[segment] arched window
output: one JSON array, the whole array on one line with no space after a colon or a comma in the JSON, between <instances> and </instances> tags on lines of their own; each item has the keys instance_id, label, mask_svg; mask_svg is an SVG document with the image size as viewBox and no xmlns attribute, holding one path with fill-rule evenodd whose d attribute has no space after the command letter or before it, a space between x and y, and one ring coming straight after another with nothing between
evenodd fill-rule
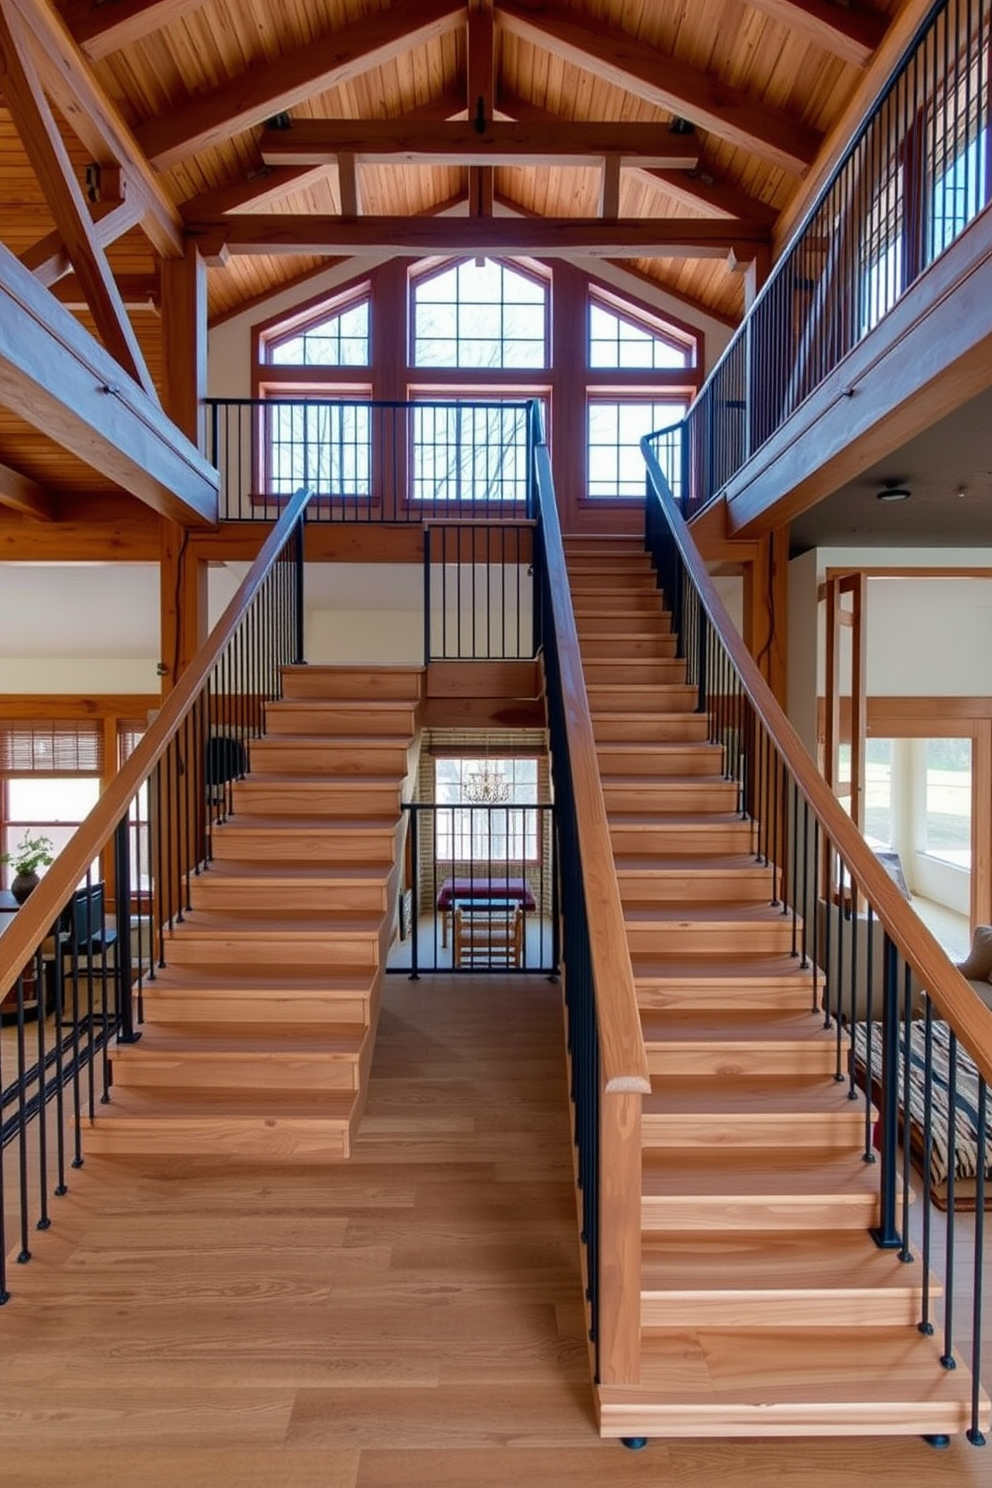
<instances>
[{"instance_id":1,"label":"arched window","mask_svg":"<svg viewBox=\"0 0 992 1488\"><path fill-rule=\"evenodd\" d=\"M412 365L419 368L514 369L542 369L548 365L548 296L546 284L536 275L487 258L481 265L471 259L452 264L412 281Z\"/></svg>"}]
</instances>

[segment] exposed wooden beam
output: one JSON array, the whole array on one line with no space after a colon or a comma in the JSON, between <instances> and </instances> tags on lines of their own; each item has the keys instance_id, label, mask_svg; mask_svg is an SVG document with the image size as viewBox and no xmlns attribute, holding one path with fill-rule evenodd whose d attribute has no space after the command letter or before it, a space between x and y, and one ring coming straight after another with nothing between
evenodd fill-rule
<instances>
[{"instance_id":1,"label":"exposed wooden beam","mask_svg":"<svg viewBox=\"0 0 992 1488\"><path fill-rule=\"evenodd\" d=\"M241 180L205 192L183 203L179 209L184 221L220 216L245 210L264 211L293 191L302 190L329 175L333 168L330 164L316 167L296 166L263 167Z\"/></svg>"},{"instance_id":2,"label":"exposed wooden beam","mask_svg":"<svg viewBox=\"0 0 992 1488\"><path fill-rule=\"evenodd\" d=\"M189 11L202 6L205 0L113 0L113 4L103 0L96 4L89 0L70 0L70 4L63 8L63 17L80 47L91 60L98 60L153 33Z\"/></svg>"},{"instance_id":3,"label":"exposed wooden beam","mask_svg":"<svg viewBox=\"0 0 992 1488\"><path fill-rule=\"evenodd\" d=\"M248 72L171 114L147 121L138 131L138 140L149 158L162 168L195 152L220 143L319 92L326 91L464 24L464 4L449 0L407 0L312 41L286 55L251 68Z\"/></svg>"},{"instance_id":4,"label":"exposed wooden beam","mask_svg":"<svg viewBox=\"0 0 992 1488\"><path fill-rule=\"evenodd\" d=\"M72 266L59 232L51 232L20 255L20 261L35 274L41 283L49 287L70 273ZM104 250L139 223L144 209L139 197L106 207L100 204L93 208L92 231L95 240Z\"/></svg>"},{"instance_id":5,"label":"exposed wooden beam","mask_svg":"<svg viewBox=\"0 0 992 1488\"><path fill-rule=\"evenodd\" d=\"M639 164L660 168L693 168L698 164L699 146L694 137L671 134L665 125L606 121L568 121L549 119L540 122L488 121L481 133L473 121L345 120L299 120L288 130L266 129L259 140L262 159L270 165L313 165L330 162L347 152L363 163L438 165L555 165L598 166L605 157L617 157L621 164Z\"/></svg>"},{"instance_id":6,"label":"exposed wooden beam","mask_svg":"<svg viewBox=\"0 0 992 1488\"><path fill-rule=\"evenodd\" d=\"M151 274L136 274L132 275L115 275L116 284L122 300L127 310L159 312L161 306L161 288L158 276ZM51 289L61 303L71 310L86 309L86 303L75 275L70 274L59 280Z\"/></svg>"},{"instance_id":7,"label":"exposed wooden beam","mask_svg":"<svg viewBox=\"0 0 992 1488\"><path fill-rule=\"evenodd\" d=\"M24 26L20 19L0 8L0 61L5 101L55 220L56 228L79 280L103 344L123 370L136 381L153 400L158 395L101 246L94 233L91 217L53 114L45 98L30 55Z\"/></svg>"},{"instance_id":8,"label":"exposed wooden beam","mask_svg":"<svg viewBox=\"0 0 992 1488\"><path fill-rule=\"evenodd\" d=\"M194 526L213 526L217 518L218 474L137 384L123 374L111 356L5 247L0 246L0 404L148 505L179 522Z\"/></svg>"},{"instance_id":9,"label":"exposed wooden beam","mask_svg":"<svg viewBox=\"0 0 992 1488\"><path fill-rule=\"evenodd\" d=\"M616 222L575 218L444 218L433 216L395 217L365 217L351 221L335 216L277 214L232 216L224 219L189 223L207 263L225 262L226 255L277 254L365 255L391 251L402 255L459 254L543 255L582 254L611 257L725 257L733 249L743 259L751 246L767 243L769 234L766 224L718 219L623 219Z\"/></svg>"},{"instance_id":10,"label":"exposed wooden beam","mask_svg":"<svg viewBox=\"0 0 992 1488\"><path fill-rule=\"evenodd\" d=\"M121 166L128 178L131 194L139 193L144 205L143 227L157 251L164 256L181 256L184 250L181 217L151 167L116 104L96 80L87 61L58 12L45 0L4 0L19 11L38 44L38 69L61 115L98 163Z\"/></svg>"},{"instance_id":11,"label":"exposed wooden beam","mask_svg":"<svg viewBox=\"0 0 992 1488\"><path fill-rule=\"evenodd\" d=\"M52 492L4 464L0 464L0 505L12 509L35 519L46 522L58 521L57 499Z\"/></svg>"},{"instance_id":12,"label":"exposed wooden beam","mask_svg":"<svg viewBox=\"0 0 992 1488\"><path fill-rule=\"evenodd\" d=\"M600 215L603 219L614 220L619 219L620 203L620 167L622 163L618 156L610 156L603 161L600 201Z\"/></svg>"},{"instance_id":13,"label":"exposed wooden beam","mask_svg":"<svg viewBox=\"0 0 992 1488\"><path fill-rule=\"evenodd\" d=\"M774 223L778 215L776 209L742 191L714 180L706 173L704 163L691 170L681 168L672 170L646 169L641 162L633 162L630 167L640 179L653 187L663 189L669 196L695 209L702 208L716 216ZM499 111L517 121L552 121L559 117L520 96L500 92Z\"/></svg>"},{"instance_id":14,"label":"exposed wooden beam","mask_svg":"<svg viewBox=\"0 0 992 1488\"><path fill-rule=\"evenodd\" d=\"M361 191L357 157L353 154L343 151L338 157L338 174L339 192L342 216L358 216L361 212Z\"/></svg>"},{"instance_id":15,"label":"exposed wooden beam","mask_svg":"<svg viewBox=\"0 0 992 1488\"><path fill-rule=\"evenodd\" d=\"M885 34L887 24L885 17L875 12L825 0L747 0L748 4L780 21L791 29L801 33L826 50L857 66L866 66Z\"/></svg>"},{"instance_id":16,"label":"exposed wooden beam","mask_svg":"<svg viewBox=\"0 0 992 1488\"><path fill-rule=\"evenodd\" d=\"M470 0L468 12L466 80L466 101L468 118L477 125L493 121L496 93L495 46L495 24L492 0ZM470 166L469 191L469 209L472 216L492 216L495 178L493 165Z\"/></svg>"},{"instance_id":17,"label":"exposed wooden beam","mask_svg":"<svg viewBox=\"0 0 992 1488\"><path fill-rule=\"evenodd\" d=\"M496 22L508 32L563 59L624 90L645 99L790 172L801 175L816 156L821 136L781 113L749 99L744 93L615 27L611 27L552 0L501 0Z\"/></svg>"}]
</instances>

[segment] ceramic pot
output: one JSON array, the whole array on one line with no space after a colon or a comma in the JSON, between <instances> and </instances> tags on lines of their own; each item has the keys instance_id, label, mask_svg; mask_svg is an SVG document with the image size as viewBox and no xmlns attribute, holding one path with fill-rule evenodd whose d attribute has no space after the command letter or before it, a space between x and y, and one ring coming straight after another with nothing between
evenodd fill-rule
<instances>
[{"instance_id":1,"label":"ceramic pot","mask_svg":"<svg viewBox=\"0 0 992 1488\"><path fill-rule=\"evenodd\" d=\"M10 891L19 905L23 903L40 882L39 874L32 872L15 874L10 886Z\"/></svg>"}]
</instances>

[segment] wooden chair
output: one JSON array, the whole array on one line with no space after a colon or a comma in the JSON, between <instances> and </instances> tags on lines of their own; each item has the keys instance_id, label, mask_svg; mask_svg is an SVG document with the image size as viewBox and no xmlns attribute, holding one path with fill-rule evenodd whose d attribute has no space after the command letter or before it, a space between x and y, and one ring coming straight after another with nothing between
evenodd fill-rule
<instances>
[{"instance_id":1,"label":"wooden chair","mask_svg":"<svg viewBox=\"0 0 992 1488\"><path fill-rule=\"evenodd\" d=\"M452 947L454 967L500 968L521 966L523 943L523 914L519 904L498 900L473 899L456 902L453 909Z\"/></svg>"}]
</instances>

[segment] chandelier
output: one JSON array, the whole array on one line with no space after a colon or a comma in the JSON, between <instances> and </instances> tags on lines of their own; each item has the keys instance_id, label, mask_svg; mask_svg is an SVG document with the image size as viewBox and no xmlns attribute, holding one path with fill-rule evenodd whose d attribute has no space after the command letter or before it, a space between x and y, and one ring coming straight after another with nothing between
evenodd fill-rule
<instances>
[{"instance_id":1,"label":"chandelier","mask_svg":"<svg viewBox=\"0 0 992 1488\"><path fill-rule=\"evenodd\" d=\"M505 803L509 800L511 788L509 781L500 769L494 767L487 756L479 769L471 771L464 780L462 790L464 798L471 804L491 806Z\"/></svg>"}]
</instances>

